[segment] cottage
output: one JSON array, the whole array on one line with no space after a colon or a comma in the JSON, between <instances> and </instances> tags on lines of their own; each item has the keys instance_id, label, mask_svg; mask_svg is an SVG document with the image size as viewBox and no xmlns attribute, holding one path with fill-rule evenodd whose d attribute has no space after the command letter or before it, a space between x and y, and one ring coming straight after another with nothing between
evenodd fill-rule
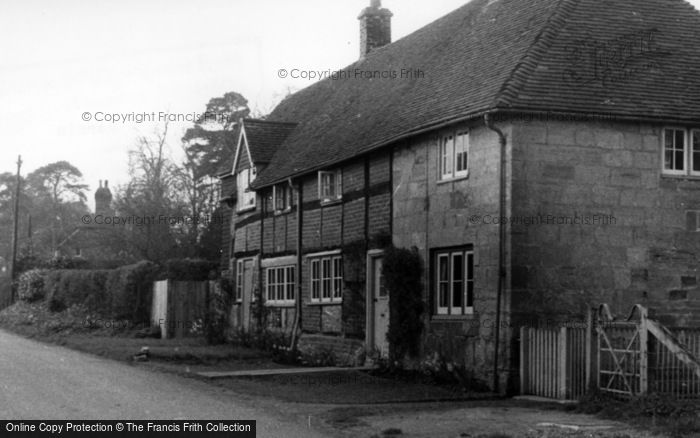
<instances>
[{"instance_id":1,"label":"cottage","mask_svg":"<svg viewBox=\"0 0 700 438\"><path fill-rule=\"evenodd\" d=\"M235 156L222 178L223 195L232 207L225 262L236 284L235 322L244 328L251 324L251 309L257 305L269 309L267 325L283 328L300 327L304 342L327 345L347 353L361 349L387 351L388 297L381 280L382 249L388 244L418 250L424 261L423 283L426 311L422 355L438 353L464 365L503 391L517 380L516 329L523 324L579 322L589 306L605 302L620 311L640 302L655 310L659 318L681 323L699 323L700 195L700 13L683 0L475 0L404 38L391 43L391 13L376 0L360 14L361 59L344 70L284 99L265 120L243 120ZM394 71L388 78L354 77L355 72ZM424 74L401 75L412 68Z\"/></svg>"}]
</instances>

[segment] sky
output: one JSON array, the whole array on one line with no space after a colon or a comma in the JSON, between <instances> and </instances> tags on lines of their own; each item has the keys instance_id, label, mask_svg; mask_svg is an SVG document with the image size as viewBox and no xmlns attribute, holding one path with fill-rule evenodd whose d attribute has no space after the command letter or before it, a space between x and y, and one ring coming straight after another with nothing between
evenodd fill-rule
<instances>
[{"instance_id":1,"label":"sky","mask_svg":"<svg viewBox=\"0 0 700 438\"><path fill-rule=\"evenodd\" d=\"M370 0L259 0L248 2L237 0L166 0L78 1L27 0L18 2L3 1L0 24L0 129L3 133L0 157L0 172L15 170L17 155L22 154L24 174L50 162L68 160L82 171L92 192L98 187L98 180L109 179L111 186L127 182L127 152L140 136L150 136L163 126L159 120L167 114L186 119L169 125L168 143L175 160L179 159L180 140L194 114L203 112L209 99L231 91L239 92L249 100L249 105L256 114L267 114L286 93L311 85L311 79L279 78L279 70L337 70L355 61L359 53L359 13ZM393 40L401 38L464 4L467 0L432 0L428 1L384 0L381 4L393 12L392 26ZM137 114L151 115L154 121L137 123ZM131 120L114 122L112 114L131 116ZM700 0L692 0L694 7L700 7Z\"/></svg>"}]
</instances>

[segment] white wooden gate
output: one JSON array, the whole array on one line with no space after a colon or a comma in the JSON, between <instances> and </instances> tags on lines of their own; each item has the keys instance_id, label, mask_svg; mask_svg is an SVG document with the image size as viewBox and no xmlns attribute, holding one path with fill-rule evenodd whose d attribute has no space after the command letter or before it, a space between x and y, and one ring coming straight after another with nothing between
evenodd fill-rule
<instances>
[{"instance_id":1,"label":"white wooden gate","mask_svg":"<svg viewBox=\"0 0 700 438\"><path fill-rule=\"evenodd\" d=\"M577 399L585 393L590 380L590 331L583 327L539 328L522 327L520 334L520 374L521 394L529 394L549 398L566 400Z\"/></svg>"}]
</instances>

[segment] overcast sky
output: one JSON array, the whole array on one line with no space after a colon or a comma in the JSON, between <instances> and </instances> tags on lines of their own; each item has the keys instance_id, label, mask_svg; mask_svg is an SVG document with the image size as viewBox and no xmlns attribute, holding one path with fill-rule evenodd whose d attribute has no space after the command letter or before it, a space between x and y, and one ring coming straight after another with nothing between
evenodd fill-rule
<instances>
[{"instance_id":1,"label":"overcast sky","mask_svg":"<svg viewBox=\"0 0 700 438\"><path fill-rule=\"evenodd\" d=\"M279 79L279 69L325 70L342 68L357 59L359 50L358 14L370 0L258 0L249 2L226 0L150 0L92 1L74 0L14 1L4 0L0 16L0 129L3 133L0 160L0 171L14 171L16 156L22 154L25 174L44 164L65 159L80 168L93 191L99 179L109 179L112 185L126 182L127 152L138 136L152 133L158 123L112 123L95 121L96 113L197 113L203 111L208 100L229 91L238 91L248 99L253 110L265 114L290 89L300 89L311 83L302 79ZM466 0L384 0L382 4L393 12L393 38L398 39L464 4ZM179 139L191 123L171 123L170 146L174 152L180 148ZM81 118L88 111L92 118L87 122ZM697 9L700 0L691 0Z\"/></svg>"}]
</instances>

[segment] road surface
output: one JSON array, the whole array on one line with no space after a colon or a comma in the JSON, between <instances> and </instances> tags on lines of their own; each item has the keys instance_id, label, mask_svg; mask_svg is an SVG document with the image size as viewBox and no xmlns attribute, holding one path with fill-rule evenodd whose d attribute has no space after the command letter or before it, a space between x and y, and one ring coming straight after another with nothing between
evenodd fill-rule
<instances>
[{"instance_id":1,"label":"road surface","mask_svg":"<svg viewBox=\"0 0 700 438\"><path fill-rule=\"evenodd\" d=\"M181 419L204 420L257 420L257 437L317 437L328 436L303 424L303 420L284 412L284 405L237 394L230 390L210 385L204 382L101 358L91 355L26 339L0 330L0 419L46 420L177 420Z\"/></svg>"}]
</instances>

